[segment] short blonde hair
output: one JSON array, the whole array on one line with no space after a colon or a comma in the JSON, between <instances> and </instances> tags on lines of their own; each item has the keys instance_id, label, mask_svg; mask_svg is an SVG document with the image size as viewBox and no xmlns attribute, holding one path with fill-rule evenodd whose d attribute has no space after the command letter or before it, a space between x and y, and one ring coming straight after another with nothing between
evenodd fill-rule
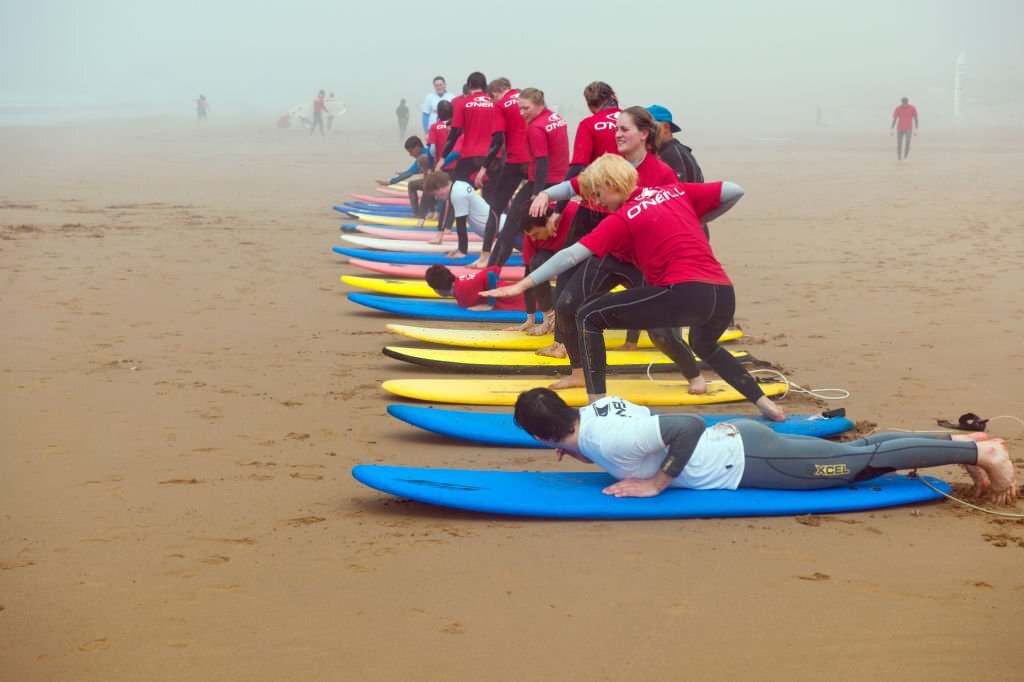
<instances>
[{"instance_id":1,"label":"short blonde hair","mask_svg":"<svg viewBox=\"0 0 1024 682\"><path fill-rule=\"evenodd\" d=\"M610 189L618 191L628 196L637 188L638 173L632 165L620 155L610 153L606 153L589 165L579 176L580 192L584 199L592 201L596 199L597 192L602 189Z\"/></svg>"}]
</instances>

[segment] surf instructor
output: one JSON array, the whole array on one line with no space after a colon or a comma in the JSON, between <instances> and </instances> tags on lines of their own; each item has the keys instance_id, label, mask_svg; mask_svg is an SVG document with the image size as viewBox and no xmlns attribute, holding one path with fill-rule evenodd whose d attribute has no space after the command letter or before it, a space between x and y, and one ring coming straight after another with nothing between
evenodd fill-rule
<instances>
[{"instance_id":1,"label":"surf instructor","mask_svg":"<svg viewBox=\"0 0 1024 682\"><path fill-rule=\"evenodd\" d=\"M812 490L841 487L903 470L961 463L974 480L974 497L990 491L995 504L1011 505L1018 497L1016 474L1005 441L980 433L948 435L901 433L875 434L845 443L804 436L779 433L758 422L744 418L708 427L699 416L684 414L659 415L617 396L608 396L578 410L568 406L556 392L537 387L520 394L515 405L514 422L542 443L557 449L558 460L567 455L582 462L596 464L619 480L602 491L616 497L654 497L669 487L703 490L749 488L796 490Z\"/></svg>"}]
</instances>

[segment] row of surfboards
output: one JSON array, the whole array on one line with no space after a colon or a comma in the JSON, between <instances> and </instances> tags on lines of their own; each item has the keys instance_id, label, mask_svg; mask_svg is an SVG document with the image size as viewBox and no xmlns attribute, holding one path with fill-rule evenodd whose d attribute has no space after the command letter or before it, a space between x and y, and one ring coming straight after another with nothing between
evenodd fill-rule
<instances>
[{"instance_id":1,"label":"row of surfboards","mask_svg":"<svg viewBox=\"0 0 1024 682\"><path fill-rule=\"evenodd\" d=\"M811 493L761 490L709 491L670 490L655 498L626 500L607 497L599 491L613 480L605 474L476 471L359 465L352 470L358 480L378 490L427 503L485 512L571 518L620 518L697 517L788 514L866 509L931 499L939 495L917 482L895 475L862 486ZM404 184L378 189L380 196L353 194L353 201L333 206L352 220L342 224L341 244L332 250L348 259L348 264L368 274L340 276L343 283L358 290L347 293L348 301L392 319L516 324L526 318L522 311L470 311L436 295L422 279L430 264L443 263L457 274L476 271L464 267L477 258L472 254L459 260L445 257L454 244L427 244L437 234L436 223L420 225L410 209ZM497 378L505 374L547 375L568 370L568 361L539 355L533 351L552 343L552 336L530 336L514 331L417 326L397 321L384 324L388 332L423 345L386 345L382 352L390 358L447 372L489 375L479 378L396 379L383 382L382 389L401 398L434 403L512 407L521 391L551 383L550 376L527 378ZM630 378L626 375L677 370L643 333L637 351L614 350L626 340L624 332L606 333L609 370L608 392L648 406L704 405L744 400L740 394L720 380L709 381L707 395L689 395L684 381L658 378ZM391 416L420 429L454 439L502 447L544 448L515 424L509 411L494 413L394 403L387 408ZM854 429L846 416L790 415L784 423L764 423L781 432L827 438ZM569 405L584 406L588 401L583 388L559 392ZM502 272L503 279L523 277L522 260L516 254ZM787 384L771 380L761 385L767 395L784 394ZM701 415L708 423L750 416L746 414ZM744 363L761 364L746 351L729 349ZM720 340L727 342L743 338L742 329L729 329Z\"/></svg>"}]
</instances>

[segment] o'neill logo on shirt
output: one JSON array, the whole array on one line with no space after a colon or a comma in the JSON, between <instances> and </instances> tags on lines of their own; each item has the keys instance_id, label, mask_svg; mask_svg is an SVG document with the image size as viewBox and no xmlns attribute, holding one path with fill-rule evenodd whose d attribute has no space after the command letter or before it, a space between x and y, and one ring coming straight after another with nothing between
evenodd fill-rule
<instances>
[{"instance_id":1,"label":"o'neill logo on shirt","mask_svg":"<svg viewBox=\"0 0 1024 682\"><path fill-rule=\"evenodd\" d=\"M518 93L513 95L507 100L503 103L503 107L507 108L513 106L518 107L519 97Z\"/></svg>"},{"instance_id":2,"label":"o'neill logo on shirt","mask_svg":"<svg viewBox=\"0 0 1024 682\"><path fill-rule=\"evenodd\" d=\"M549 118L549 123L545 127L545 131L548 132L567 125L564 119L563 119L556 114L552 114Z\"/></svg>"},{"instance_id":3,"label":"o'neill logo on shirt","mask_svg":"<svg viewBox=\"0 0 1024 682\"><path fill-rule=\"evenodd\" d=\"M470 100L465 103L465 108L476 107L493 108L493 102L486 100Z\"/></svg>"},{"instance_id":4,"label":"o'neill logo on shirt","mask_svg":"<svg viewBox=\"0 0 1024 682\"><path fill-rule=\"evenodd\" d=\"M606 121L598 121L593 124L593 130L615 130L617 126L617 122L620 112L614 112L606 115Z\"/></svg>"},{"instance_id":5,"label":"o'neill logo on shirt","mask_svg":"<svg viewBox=\"0 0 1024 682\"><path fill-rule=\"evenodd\" d=\"M642 212L649 208L656 206L676 197L684 196L686 192L681 189L675 188L666 189L657 191L650 188L644 188L634 201L636 202L627 209L627 215L630 219L634 218Z\"/></svg>"}]
</instances>

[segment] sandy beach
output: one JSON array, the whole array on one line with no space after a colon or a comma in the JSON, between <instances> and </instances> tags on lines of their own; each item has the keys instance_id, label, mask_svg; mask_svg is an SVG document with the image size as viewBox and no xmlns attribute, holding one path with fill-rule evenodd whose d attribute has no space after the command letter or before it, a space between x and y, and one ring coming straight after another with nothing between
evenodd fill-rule
<instances>
[{"instance_id":1,"label":"sandy beach","mask_svg":"<svg viewBox=\"0 0 1024 682\"><path fill-rule=\"evenodd\" d=\"M190 121L157 120L0 128L0 313L4 322L0 375L3 452L0 503L0 678L12 680L292 680L803 679L1008 680L1022 677L1017 646L1024 636L1024 520L1001 519L946 502L830 516L629 522L550 521L463 513L402 501L363 487L349 473L357 463L516 470L572 470L547 452L490 448L430 436L387 417L381 380L435 374L385 357L387 315L358 310L345 300L341 274L361 274L333 252L341 221L329 207L409 164L393 132L345 128L325 138L274 129L265 121L195 127ZM907 163L897 163L891 136L813 131L788 137L688 136L707 179L733 179L747 191L740 205L712 226L712 244L736 285L742 347L782 368L797 385L850 390L844 406L860 428L926 430L966 412L1024 417L1024 276L1024 133L919 134ZM990 432L1006 438L1021 475L1024 425L1002 418ZM934 471L963 494L969 478L957 468ZM817 401L793 396L782 403L791 413L819 409Z\"/></svg>"}]
</instances>

